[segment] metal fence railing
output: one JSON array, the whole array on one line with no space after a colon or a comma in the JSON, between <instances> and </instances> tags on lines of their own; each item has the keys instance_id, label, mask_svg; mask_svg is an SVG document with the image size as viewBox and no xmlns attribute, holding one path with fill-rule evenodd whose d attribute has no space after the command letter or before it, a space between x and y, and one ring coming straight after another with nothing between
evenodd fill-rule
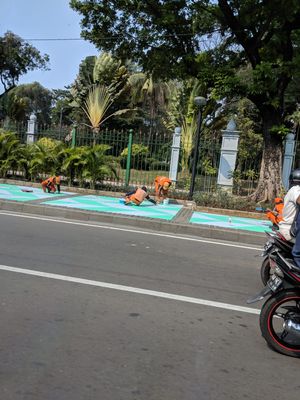
<instances>
[{"instance_id":1,"label":"metal fence railing","mask_svg":"<svg viewBox=\"0 0 300 400\"><path fill-rule=\"evenodd\" d=\"M169 176L173 133L154 132L150 135L146 132L130 130L126 131L102 130L96 134L82 126L76 128L61 126L38 126L36 139L47 138L59 141L65 149L85 146L90 148L94 145L107 145L106 153L113 162L117 175L108 175L96 184L98 188L119 191L133 186L144 185L150 189L154 189L154 180L157 175ZM195 192L212 192L216 190L221 151L221 136L211 137L207 135L200 138L200 147L195 184ZM176 185L173 185L173 196L187 197L190 185L193 160L193 142L181 146L180 152L177 179ZM255 189L259 170L259 156L255 159L248 162L237 163L238 169L233 173L234 183L234 193L238 195L251 193ZM14 132L22 144L27 142L26 123L5 128ZM73 184L82 184L75 176ZM85 182L86 188L89 182Z\"/></svg>"}]
</instances>

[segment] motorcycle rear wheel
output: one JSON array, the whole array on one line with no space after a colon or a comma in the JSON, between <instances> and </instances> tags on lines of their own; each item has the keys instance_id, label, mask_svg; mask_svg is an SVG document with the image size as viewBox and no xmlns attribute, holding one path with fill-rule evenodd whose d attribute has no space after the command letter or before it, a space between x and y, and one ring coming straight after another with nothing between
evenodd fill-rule
<instances>
[{"instance_id":1,"label":"motorcycle rear wheel","mask_svg":"<svg viewBox=\"0 0 300 400\"><path fill-rule=\"evenodd\" d=\"M260 271L261 279L264 286L266 286L267 283L270 278L271 272L271 268L269 258L268 256L267 258L265 258L262 264Z\"/></svg>"},{"instance_id":2,"label":"motorcycle rear wheel","mask_svg":"<svg viewBox=\"0 0 300 400\"><path fill-rule=\"evenodd\" d=\"M293 320L298 325L300 325L300 291L294 290L283 290L269 298L264 304L261 310L260 317L260 327L262 335L267 342L269 346L278 352L285 355L295 357L300 357L300 331L294 332L289 332L284 325L284 322L288 320Z\"/></svg>"}]
</instances>

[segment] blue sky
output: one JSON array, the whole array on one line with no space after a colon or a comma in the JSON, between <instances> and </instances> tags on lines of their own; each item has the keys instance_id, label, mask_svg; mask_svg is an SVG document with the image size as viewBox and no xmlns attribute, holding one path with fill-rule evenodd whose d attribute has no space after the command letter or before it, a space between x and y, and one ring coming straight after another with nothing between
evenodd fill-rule
<instances>
[{"instance_id":1,"label":"blue sky","mask_svg":"<svg viewBox=\"0 0 300 400\"><path fill-rule=\"evenodd\" d=\"M0 37L9 30L18 35L24 39L45 38L80 38L80 16L69 7L69 0L0 0L1 5L0 22ZM89 55L96 55L99 53L91 43L82 40L80 41L35 41L29 42L33 45L43 54L46 53L50 56L50 71L32 71L20 78L19 83L30 83L34 81L38 81L45 87L51 89L61 88L73 82L78 72L78 68L82 59Z\"/></svg>"}]
</instances>

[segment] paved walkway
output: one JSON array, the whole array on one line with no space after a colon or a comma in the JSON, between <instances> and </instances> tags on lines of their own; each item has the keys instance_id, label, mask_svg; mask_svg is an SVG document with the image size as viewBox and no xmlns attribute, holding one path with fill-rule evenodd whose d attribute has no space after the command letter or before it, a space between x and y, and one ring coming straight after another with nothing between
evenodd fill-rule
<instances>
[{"instance_id":1,"label":"paved walkway","mask_svg":"<svg viewBox=\"0 0 300 400\"><path fill-rule=\"evenodd\" d=\"M234 216L229 216L200 212L194 212L180 204L171 204L165 205L161 204L156 206L146 200L141 206L126 206L120 202L119 198L114 197L91 195L78 195L78 193L66 192L61 192L61 194L52 194L44 193L40 188L7 184L0 184L0 198L7 203L18 202L33 206L42 206L43 213L49 215L55 215L54 209L81 211L95 214L121 216L126 217L128 223L128 217L136 221L136 225L139 225L137 221L141 220L156 221L164 221L179 225L192 226L199 229L202 226L202 233L204 228L221 229L224 231L241 231L257 233L262 233L271 228L271 224L267 221L249 218L242 218ZM5 209L11 209L7 204ZM26 210L30 210L27 205ZM37 211L38 208L31 209ZM93 220L90 216L88 220ZM56 215L62 215L60 212Z\"/></svg>"}]
</instances>

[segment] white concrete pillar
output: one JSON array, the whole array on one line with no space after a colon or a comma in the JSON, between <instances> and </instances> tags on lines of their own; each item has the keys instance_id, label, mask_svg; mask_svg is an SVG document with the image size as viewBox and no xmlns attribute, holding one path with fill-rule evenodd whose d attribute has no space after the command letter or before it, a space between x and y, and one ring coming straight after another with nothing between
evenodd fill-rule
<instances>
[{"instance_id":1,"label":"white concrete pillar","mask_svg":"<svg viewBox=\"0 0 300 400\"><path fill-rule=\"evenodd\" d=\"M219 187L226 189L231 191L233 186L233 179L232 174L235 169L237 154L238 150L239 134L240 132L236 130L236 126L235 122L232 118L228 124L225 130L222 131L222 143L220 160L217 183Z\"/></svg>"},{"instance_id":2,"label":"white concrete pillar","mask_svg":"<svg viewBox=\"0 0 300 400\"><path fill-rule=\"evenodd\" d=\"M292 168L294 155L295 143L295 134L291 133L290 133L286 135L285 146L284 158L283 162L282 179L283 185L286 190L288 190L289 186L289 178Z\"/></svg>"},{"instance_id":3,"label":"white concrete pillar","mask_svg":"<svg viewBox=\"0 0 300 400\"><path fill-rule=\"evenodd\" d=\"M173 140L171 154L171 158L169 172L169 177L172 181L176 183L177 179L178 165L179 161L180 147L181 133L181 129L180 127L176 127L173 136Z\"/></svg>"},{"instance_id":4,"label":"white concrete pillar","mask_svg":"<svg viewBox=\"0 0 300 400\"><path fill-rule=\"evenodd\" d=\"M30 144L35 142L36 140L37 126L37 119L36 115L32 113L30 116L30 119L28 120L27 133L26 131L27 137L27 144Z\"/></svg>"}]
</instances>

